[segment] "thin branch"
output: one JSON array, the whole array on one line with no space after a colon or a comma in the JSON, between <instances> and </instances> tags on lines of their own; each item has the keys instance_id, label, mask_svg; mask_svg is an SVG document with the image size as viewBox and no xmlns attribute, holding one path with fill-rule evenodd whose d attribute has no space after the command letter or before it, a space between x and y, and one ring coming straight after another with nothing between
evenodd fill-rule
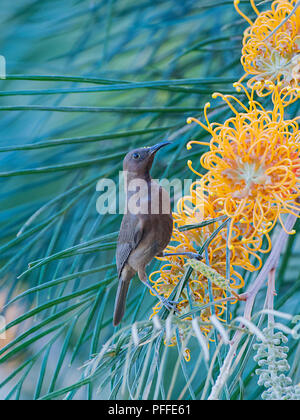
<instances>
[{"instance_id":1,"label":"thin branch","mask_svg":"<svg viewBox=\"0 0 300 420\"><path fill-rule=\"evenodd\" d=\"M296 3L296 5L295 6L289 15L274 29L263 41L264 42L270 38L273 35L277 32L277 30L281 28L296 11L300 4L300 0Z\"/></svg>"},{"instance_id":2,"label":"thin branch","mask_svg":"<svg viewBox=\"0 0 300 420\"><path fill-rule=\"evenodd\" d=\"M251 286L250 284L248 291L243 295L247 300L245 305L244 314L244 318L251 320L251 315L255 299L259 291L263 286L267 277L271 271L275 270L278 264L280 255L284 246L285 246L288 234L282 229L278 236L270 254L255 281ZM231 368L236 352L237 348L244 333L242 330L238 330L235 334L230 345L230 348L221 368L219 375L214 385L208 398L210 400L218 400L220 393L231 373ZM293 214L289 214L286 221L286 227L287 231L292 230L297 220L297 216Z\"/></svg>"},{"instance_id":3,"label":"thin branch","mask_svg":"<svg viewBox=\"0 0 300 420\"><path fill-rule=\"evenodd\" d=\"M275 274L276 270L275 268L270 271L268 281L268 286L266 300L266 309L271 311L274 310L274 296L276 295L275 286ZM274 314L269 312L268 317L268 326L270 327L271 324L274 325Z\"/></svg>"}]
</instances>

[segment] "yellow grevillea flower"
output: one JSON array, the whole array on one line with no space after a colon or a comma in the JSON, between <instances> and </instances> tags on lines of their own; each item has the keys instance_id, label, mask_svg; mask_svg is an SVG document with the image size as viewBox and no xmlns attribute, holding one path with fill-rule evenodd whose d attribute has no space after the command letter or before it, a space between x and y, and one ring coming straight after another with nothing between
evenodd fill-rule
<instances>
[{"instance_id":1,"label":"yellow grevillea flower","mask_svg":"<svg viewBox=\"0 0 300 420\"><path fill-rule=\"evenodd\" d=\"M300 68L300 7L296 7L297 0L275 0L271 6L271 10L259 13L255 5L253 0L251 2L254 12L258 15L254 22L245 15L238 7L239 0L235 0L234 5L239 14L245 18L250 25L244 32L243 44L241 61L245 71L245 75L241 80L247 75L254 75L248 82L248 87L255 87L259 95L262 96L268 95L271 91L267 88L270 81L278 85L285 96L285 100L286 104L291 103L299 97Z\"/></svg>"},{"instance_id":2,"label":"yellow grevillea flower","mask_svg":"<svg viewBox=\"0 0 300 420\"><path fill-rule=\"evenodd\" d=\"M211 143L192 141L188 144L188 150L193 143L206 144L211 149L201 156L201 166L209 171L204 176L194 170L189 162L190 168L201 177L205 190L214 198L213 202L223 206L224 212L231 220L231 231L229 235L229 246L234 247L234 230L238 223L238 231L243 236L239 239L248 246L253 239L252 245L256 251L260 250L261 243L259 238L271 231L278 220L284 226L282 215L286 213L296 213L300 208L296 201L300 195L299 183L300 167L300 138L297 118L290 120L285 120L282 98L273 84L273 96L275 100L272 111L266 111L259 102L254 101L254 91L249 92L240 84L234 84L239 90L243 89L249 100L249 106L245 106L234 96L217 93L213 94L214 98L219 96L227 103L235 115L223 124L209 122L206 113L209 103L205 108L206 125L191 117L188 122L195 121L211 134ZM243 112L238 112L231 100L242 108Z\"/></svg>"},{"instance_id":3,"label":"yellow grevillea flower","mask_svg":"<svg viewBox=\"0 0 300 420\"><path fill-rule=\"evenodd\" d=\"M225 225L211 242L208 247L205 262L211 269L203 269L203 263L193 265L193 270L186 287L181 294L181 300L177 307L180 315L187 315L185 319L192 319L189 313L192 308L207 305L200 315L202 322L208 322L212 313L212 308L209 304L212 296L214 301L213 309L217 317L222 321L224 316L227 302L222 300L227 297L226 286L221 287L220 278L226 278L226 244L227 228ZM225 221L225 217L221 206L204 192L201 183L197 181L190 187L190 195L181 198L177 205L177 213L173 213L174 221L174 229L171 244L167 247L166 252L197 252L204 243L214 232L222 220L202 227L181 231L180 228L187 225L196 224L219 217ZM177 284L181 281L187 270L185 257L180 256L158 258L166 263L159 270L152 273L149 278L156 290L167 298L172 292ZM260 258L252 251L248 251L242 243L236 239L241 235L235 227L235 237L233 238L234 248L230 256L230 277L229 282L230 288L236 290L244 286L244 281L242 275L236 270L240 267L252 271L259 267L261 263ZM219 275L215 283L210 283L208 272L215 270ZM160 301L153 309L153 317L161 308ZM257 268L250 261L250 255L257 257ZM203 326L202 331L207 334L210 330L210 326Z\"/></svg>"}]
</instances>

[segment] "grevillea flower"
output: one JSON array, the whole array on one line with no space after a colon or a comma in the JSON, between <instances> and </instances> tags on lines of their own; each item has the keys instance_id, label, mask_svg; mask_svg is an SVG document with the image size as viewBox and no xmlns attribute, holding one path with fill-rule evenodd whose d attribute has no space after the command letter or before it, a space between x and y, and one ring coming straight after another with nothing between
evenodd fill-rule
<instances>
[{"instance_id":1,"label":"grevillea flower","mask_svg":"<svg viewBox=\"0 0 300 420\"><path fill-rule=\"evenodd\" d=\"M207 305L200 313L201 320L208 323L213 310L218 318L224 321L227 302L223 300L228 296L226 291L225 280L223 285L221 279L228 277L228 282L231 290L237 290L244 286L244 280L239 271L238 267L253 271L259 267L261 262L259 257L252 251L248 251L242 243L236 239L241 235L235 227L232 240L235 245L233 252L227 255L227 234L226 217L221 206L203 191L202 182L197 181L190 187L190 195L181 198L177 205L177 213L173 213L174 221L174 229L171 242L165 252L197 252L216 230L219 224L223 222L224 226L208 245L205 260L194 264L188 261L188 267L185 257L179 256L158 258L166 263L157 271L153 272L150 276L150 280L156 290L167 298L171 295L175 287L186 274L189 264L194 268L188 280L186 287L182 290L180 302L177 306L180 316L187 320L192 319L189 313L193 308ZM181 231L183 226L200 223L205 226ZM153 317L161 308L160 301L153 309ZM210 330L211 326L201 326L202 330L206 335ZM257 257L257 266L253 265L250 260L251 256ZM218 222L205 225L205 221L218 218ZM177 343L174 337L172 344ZM230 272L227 272L228 266ZM213 300L213 309L211 304Z\"/></svg>"},{"instance_id":2,"label":"grevillea flower","mask_svg":"<svg viewBox=\"0 0 300 420\"><path fill-rule=\"evenodd\" d=\"M213 94L214 98L221 97L228 105L234 113L234 117L228 119L222 124L209 122L207 116L208 103L205 107L205 113L206 125L191 117L188 122L196 121L202 127L210 133L211 139L209 143L191 141L188 145L189 149L193 143L207 144L210 150L201 156L201 166L208 170L204 176L193 170L190 160L188 165L202 180L205 189L214 199L214 205L218 204L223 207L225 213L231 220L231 230L229 234L229 248L234 249L234 230L238 225L238 230L241 234L239 240L247 246L253 241L252 245L256 251L260 250L261 242L259 238L271 231L278 219L285 230L282 215L288 213L297 214L300 208L297 202L300 192L299 186L300 164L300 139L297 118L290 120L284 120L284 109L281 95L273 84L273 92L274 103L272 111L266 111L259 102L254 100L254 90L249 93L242 84L234 84L239 90L243 89L248 98L249 106L245 106L234 96L217 93ZM238 112L231 100L241 107L243 112Z\"/></svg>"},{"instance_id":3,"label":"grevillea flower","mask_svg":"<svg viewBox=\"0 0 300 420\"><path fill-rule=\"evenodd\" d=\"M299 96L300 68L300 8L296 6L297 0L277 0L272 3L271 10L259 13L255 5L253 0L251 2L254 12L258 15L254 22L241 11L238 6L240 0L235 0L234 5L239 14L245 18L250 25L244 32L243 44L241 61L245 71L245 75L241 80L247 75L253 76L248 82L248 87L255 87L260 96L268 95L271 91L268 87L270 82L277 84L284 96L284 101L287 104L296 100Z\"/></svg>"}]
</instances>

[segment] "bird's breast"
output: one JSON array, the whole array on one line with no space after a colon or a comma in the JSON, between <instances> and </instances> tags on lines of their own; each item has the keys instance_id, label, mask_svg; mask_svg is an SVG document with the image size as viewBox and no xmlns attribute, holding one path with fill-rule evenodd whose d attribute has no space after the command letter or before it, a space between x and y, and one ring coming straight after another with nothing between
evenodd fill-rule
<instances>
[{"instance_id":1,"label":"bird's breast","mask_svg":"<svg viewBox=\"0 0 300 420\"><path fill-rule=\"evenodd\" d=\"M172 216L165 214L161 214L159 215L151 215L145 224L146 228L142 239L137 248L132 251L128 260L129 264L133 269L138 270L139 267L143 266L147 266L152 260L156 256L162 253L169 243L172 235L173 225L173 221Z\"/></svg>"},{"instance_id":2,"label":"bird's breast","mask_svg":"<svg viewBox=\"0 0 300 420\"><path fill-rule=\"evenodd\" d=\"M142 266L149 264L154 257L162 253L171 239L173 227L173 221L169 193L155 181L151 179L147 183L148 187L144 190L140 190L139 195L130 195L128 201L128 210L132 217L137 217L140 221L143 228L143 232L141 240L136 248L132 250L128 259L129 265L136 271ZM130 210L135 208L132 205L140 204L141 211L134 214Z\"/></svg>"}]
</instances>

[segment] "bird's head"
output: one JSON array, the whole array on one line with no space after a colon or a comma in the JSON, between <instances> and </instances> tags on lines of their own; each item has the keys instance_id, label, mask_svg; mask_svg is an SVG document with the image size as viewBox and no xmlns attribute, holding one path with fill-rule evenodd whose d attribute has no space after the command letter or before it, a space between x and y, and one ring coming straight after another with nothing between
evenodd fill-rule
<instances>
[{"instance_id":1,"label":"bird's head","mask_svg":"<svg viewBox=\"0 0 300 420\"><path fill-rule=\"evenodd\" d=\"M148 174L151 168L156 152L163 147L172 143L165 141L150 147L139 148L131 151L125 156L123 163L123 170L135 175L135 176L139 176L143 177L143 175Z\"/></svg>"}]
</instances>

